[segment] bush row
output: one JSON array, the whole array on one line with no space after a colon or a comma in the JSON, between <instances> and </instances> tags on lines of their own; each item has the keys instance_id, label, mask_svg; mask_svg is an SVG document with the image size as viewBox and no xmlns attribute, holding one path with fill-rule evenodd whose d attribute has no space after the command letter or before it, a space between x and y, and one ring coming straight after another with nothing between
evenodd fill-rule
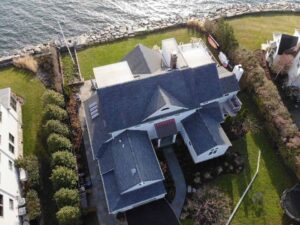
<instances>
[{"instance_id":1,"label":"bush row","mask_svg":"<svg viewBox=\"0 0 300 225\"><path fill-rule=\"evenodd\" d=\"M266 78L264 69L262 68L258 59L253 52L239 48L232 27L222 20L218 21L208 21L204 23L196 20L188 22L188 26L193 28L198 31L203 33L213 33L218 41L222 49L232 60L238 64L242 64L245 72L239 84L246 89L252 96L261 114L265 120L265 126L271 138L278 148L286 165L293 170L297 177L300 179L300 133L296 125L293 121L289 112L282 101L279 93L274 83Z\"/></svg>"},{"instance_id":2,"label":"bush row","mask_svg":"<svg viewBox=\"0 0 300 225\"><path fill-rule=\"evenodd\" d=\"M263 116L265 120L265 126L273 141L277 145L286 165L290 167L295 173L300 180L300 133L289 112L283 103L277 88L274 83L266 78L265 73L254 53L244 49L237 49L233 55L233 60L242 64L245 71L245 73L241 81L241 85L247 89L251 93L260 112Z\"/></svg>"},{"instance_id":3,"label":"bush row","mask_svg":"<svg viewBox=\"0 0 300 225\"><path fill-rule=\"evenodd\" d=\"M72 144L70 139L71 133L68 124L68 115L66 110L64 109L65 103L63 95L49 89L43 96L43 102L45 107L44 114L44 126L43 126L48 153L51 154L51 167L52 171L50 179L55 191L54 197L58 210L56 216L60 225L75 225L79 223L80 213L80 200L77 188L78 177L77 174L77 166L76 159L72 152Z\"/></svg>"}]
</instances>

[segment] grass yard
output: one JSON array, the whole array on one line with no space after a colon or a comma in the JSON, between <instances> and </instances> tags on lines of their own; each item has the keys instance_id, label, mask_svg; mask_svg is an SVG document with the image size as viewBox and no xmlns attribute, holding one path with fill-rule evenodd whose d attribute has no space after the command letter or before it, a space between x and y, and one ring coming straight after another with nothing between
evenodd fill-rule
<instances>
[{"instance_id":1,"label":"grass yard","mask_svg":"<svg viewBox=\"0 0 300 225\"><path fill-rule=\"evenodd\" d=\"M293 174L284 166L280 157L273 148L271 143L266 135L266 132L262 130L261 132L254 134L250 132L243 138L232 142L233 148L241 153L245 159L245 168L241 174L237 175L223 175L213 181L212 185L216 185L222 190L227 193L234 203L232 206L233 209L249 183L256 170L257 160L259 150L261 150L261 161L259 174L252 187L244 199L231 224L236 225L253 225L251 224L260 225L288 225L292 224L291 221L287 221L280 206L280 196L283 190L294 185L297 181ZM244 93L240 96L244 106L248 109L250 116L260 117L256 114L257 110L251 99ZM263 203L261 208L257 207L253 202L253 196L258 196L257 192L263 195ZM189 221L184 221L182 225L194 225Z\"/></svg>"},{"instance_id":2,"label":"grass yard","mask_svg":"<svg viewBox=\"0 0 300 225\"><path fill-rule=\"evenodd\" d=\"M93 68L95 67L113 63L120 61L126 54L133 50L136 45L140 43L151 48L155 45L161 45L161 40L172 37L176 38L178 43L183 42L190 42L191 37L200 35L185 28L179 28L177 29L172 29L147 35L139 36L119 41L112 43L104 44L88 48L84 50L78 52L78 57L82 75L85 80L91 79L93 76ZM67 62L67 59L62 60Z\"/></svg>"},{"instance_id":3,"label":"grass yard","mask_svg":"<svg viewBox=\"0 0 300 225\"><path fill-rule=\"evenodd\" d=\"M23 118L23 129L24 151L24 155L32 154L39 148L38 133L42 116L42 110L43 110L41 97L45 90L45 88L38 78L30 73L20 70L12 68L0 70L0 88L11 87L14 93L24 98L24 104L22 108Z\"/></svg>"},{"instance_id":4,"label":"grass yard","mask_svg":"<svg viewBox=\"0 0 300 225\"><path fill-rule=\"evenodd\" d=\"M261 44L267 41L272 39L272 32L281 32L293 34L295 28L300 28L300 15L289 14L271 13L266 13L268 14L263 14L251 16L245 16L228 20L229 24L234 28L235 35L237 38L241 46L253 50L260 49Z\"/></svg>"}]
</instances>

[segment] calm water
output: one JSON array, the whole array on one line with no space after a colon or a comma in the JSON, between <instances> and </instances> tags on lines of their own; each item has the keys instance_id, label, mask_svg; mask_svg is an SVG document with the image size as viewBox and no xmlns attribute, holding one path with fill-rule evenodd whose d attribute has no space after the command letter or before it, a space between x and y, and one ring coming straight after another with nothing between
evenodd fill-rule
<instances>
[{"instance_id":1,"label":"calm water","mask_svg":"<svg viewBox=\"0 0 300 225\"><path fill-rule=\"evenodd\" d=\"M4 55L16 48L20 48L30 44L35 44L45 42L58 37L59 33L57 20L61 21L66 36L72 36L91 31L100 29L109 24L132 24L142 19L163 18L178 14L186 16L192 13L204 13L224 4L247 3L255 4L257 2L278 2L275 0L264 1L252 0L242 0L238 1L232 0L226 1L214 0L124 0L29 0L0 0L0 55ZM282 2L294 2L286 0Z\"/></svg>"}]
</instances>

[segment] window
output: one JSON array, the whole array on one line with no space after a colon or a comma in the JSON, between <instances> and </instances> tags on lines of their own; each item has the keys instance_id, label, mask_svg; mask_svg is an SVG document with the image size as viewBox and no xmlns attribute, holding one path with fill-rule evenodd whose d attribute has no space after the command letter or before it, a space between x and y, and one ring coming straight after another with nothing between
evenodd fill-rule
<instances>
[{"instance_id":1,"label":"window","mask_svg":"<svg viewBox=\"0 0 300 225\"><path fill-rule=\"evenodd\" d=\"M218 149L219 148L215 148L211 150L210 149L209 155L216 154Z\"/></svg>"},{"instance_id":2,"label":"window","mask_svg":"<svg viewBox=\"0 0 300 225\"><path fill-rule=\"evenodd\" d=\"M10 105L16 112L17 105L17 101L12 97L11 98Z\"/></svg>"},{"instance_id":3,"label":"window","mask_svg":"<svg viewBox=\"0 0 300 225\"><path fill-rule=\"evenodd\" d=\"M9 151L12 153L14 153L14 146L13 145L9 143Z\"/></svg>"},{"instance_id":4,"label":"window","mask_svg":"<svg viewBox=\"0 0 300 225\"><path fill-rule=\"evenodd\" d=\"M15 139L14 137L10 132L9 135L9 139L13 144Z\"/></svg>"},{"instance_id":5,"label":"window","mask_svg":"<svg viewBox=\"0 0 300 225\"><path fill-rule=\"evenodd\" d=\"M14 208L14 203L12 199L9 199L9 206L10 210L13 210Z\"/></svg>"},{"instance_id":6,"label":"window","mask_svg":"<svg viewBox=\"0 0 300 225\"><path fill-rule=\"evenodd\" d=\"M3 195L0 194L0 217L3 217L3 207L4 209L3 204Z\"/></svg>"},{"instance_id":7,"label":"window","mask_svg":"<svg viewBox=\"0 0 300 225\"><path fill-rule=\"evenodd\" d=\"M0 134L0 145L1 143L2 136Z\"/></svg>"},{"instance_id":8,"label":"window","mask_svg":"<svg viewBox=\"0 0 300 225\"><path fill-rule=\"evenodd\" d=\"M12 170L13 170L13 162L10 160L8 161L9 165L9 169Z\"/></svg>"},{"instance_id":9,"label":"window","mask_svg":"<svg viewBox=\"0 0 300 225\"><path fill-rule=\"evenodd\" d=\"M0 110L0 122L2 122L2 112Z\"/></svg>"},{"instance_id":10,"label":"window","mask_svg":"<svg viewBox=\"0 0 300 225\"><path fill-rule=\"evenodd\" d=\"M161 111L169 110L169 108L167 106L165 109L164 107Z\"/></svg>"}]
</instances>

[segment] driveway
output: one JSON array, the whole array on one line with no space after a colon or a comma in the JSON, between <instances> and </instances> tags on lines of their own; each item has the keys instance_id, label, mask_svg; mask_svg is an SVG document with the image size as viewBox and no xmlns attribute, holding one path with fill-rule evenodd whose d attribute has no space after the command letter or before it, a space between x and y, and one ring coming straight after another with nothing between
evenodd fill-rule
<instances>
[{"instance_id":1,"label":"driveway","mask_svg":"<svg viewBox=\"0 0 300 225\"><path fill-rule=\"evenodd\" d=\"M173 209L178 219L180 217L182 209L184 205L187 190L186 185L185 179L181 168L173 148L172 146L169 146L162 149L165 157L172 177L175 185L176 191L174 199L171 204L171 206Z\"/></svg>"},{"instance_id":2,"label":"driveway","mask_svg":"<svg viewBox=\"0 0 300 225\"><path fill-rule=\"evenodd\" d=\"M161 199L142 206L138 207L126 212L126 214L128 225L180 225L180 224L168 202L164 199Z\"/></svg>"}]
</instances>

